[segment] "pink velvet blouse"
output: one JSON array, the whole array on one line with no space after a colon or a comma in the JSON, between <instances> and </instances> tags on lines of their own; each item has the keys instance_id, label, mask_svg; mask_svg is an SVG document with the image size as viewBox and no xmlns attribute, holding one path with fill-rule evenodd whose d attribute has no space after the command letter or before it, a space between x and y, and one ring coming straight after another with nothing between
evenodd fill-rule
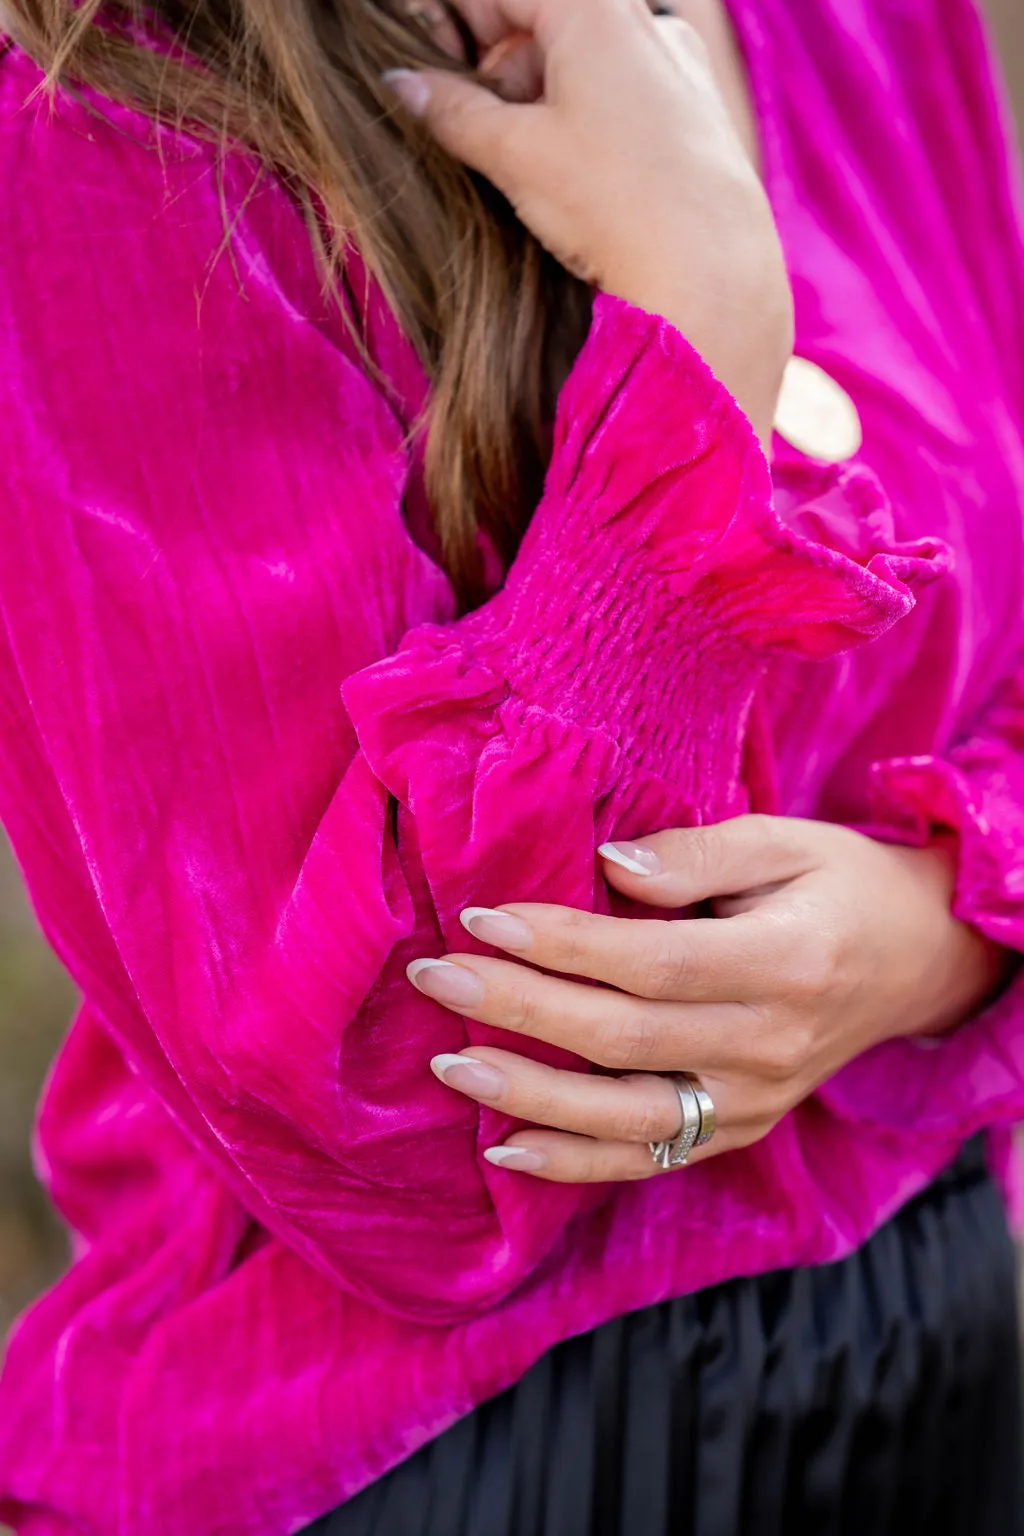
<instances>
[{"instance_id":1,"label":"pink velvet blouse","mask_svg":"<svg viewBox=\"0 0 1024 1536\"><path fill-rule=\"evenodd\" d=\"M33 1536L285 1536L338 1503L523 1373L552 1344L614 1315L742 1273L836 1259L861 1242L983 1126L1007 1180L1009 1125L1024 1114L1024 994L1018 986L932 1049L897 1040L856 1061L759 1145L641 1185L578 1190L492 1168L480 1155L511 1123L435 1081L430 1056L501 1035L457 1018L410 988L405 962L465 943L459 909L520 899L606 905L594 854L599 842L766 806L922 841L936 825L959 833L958 913L1004 944L1024 951L1024 255L1006 132L977 15L965 0L733 0L760 116L768 181L796 288L797 352L825 367L857 401L866 438L856 461L832 469L776 441L771 475L746 419L684 339L665 323L605 296L561 401L548 487L505 583L481 609L460 619L431 542L419 460L405 430L424 397L423 375L377 295L363 284L365 333L395 398L362 371L342 322L326 304L302 220L284 192L251 167L80 93L41 102L37 68L13 47L0 60L0 804L45 929L85 998L41 1106L38 1168L76 1237L73 1268L16 1328L0 1383L0 1517Z\"/></svg>"}]
</instances>

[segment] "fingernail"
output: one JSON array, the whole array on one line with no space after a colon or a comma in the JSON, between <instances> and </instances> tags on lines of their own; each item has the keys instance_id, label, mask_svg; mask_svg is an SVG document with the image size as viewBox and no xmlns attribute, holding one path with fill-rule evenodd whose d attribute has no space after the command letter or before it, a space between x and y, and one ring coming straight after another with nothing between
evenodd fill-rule
<instances>
[{"instance_id":1,"label":"fingernail","mask_svg":"<svg viewBox=\"0 0 1024 1536\"><path fill-rule=\"evenodd\" d=\"M415 116L422 116L427 106L430 95L430 86L427 80L415 71L404 69L391 69L382 74L381 79L399 98L408 111Z\"/></svg>"},{"instance_id":2,"label":"fingernail","mask_svg":"<svg viewBox=\"0 0 1024 1536\"><path fill-rule=\"evenodd\" d=\"M653 850L647 847L626 842L609 842L601 845L598 849L599 855L609 862L637 875L650 876L661 872L661 862Z\"/></svg>"},{"instance_id":3,"label":"fingernail","mask_svg":"<svg viewBox=\"0 0 1024 1536\"><path fill-rule=\"evenodd\" d=\"M431 1058L430 1065L435 1075L446 1085L477 1098L495 1100L501 1097L506 1085L505 1077L500 1071L473 1058L457 1054L441 1054Z\"/></svg>"},{"instance_id":4,"label":"fingernail","mask_svg":"<svg viewBox=\"0 0 1024 1536\"><path fill-rule=\"evenodd\" d=\"M412 961L406 968L407 977L423 994L447 1006L457 1007L474 1005L483 1000L485 988L479 978L472 972L451 962L425 958Z\"/></svg>"},{"instance_id":5,"label":"fingernail","mask_svg":"<svg viewBox=\"0 0 1024 1536\"><path fill-rule=\"evenodd\" d=\"M497 1146L485 1149L484 1156L488 1161L499 1167L520 1171L536 1171L546 1166L547 1158L541 1153L524 1148L512 1146Z\"/></svg>"},{"instance_id":6,"label":"fingernail","mask_svg":"<svg viewBox=\"0 0 1024 1536\"><path fill-rule=\"evenodd\" d=\"M517 950L527 949L533 943L534 934L527 924L512 915L493 909L469 907L460 912L460 921L469 933L481 941L496 947Z\"/></svg>"}]
</instances>

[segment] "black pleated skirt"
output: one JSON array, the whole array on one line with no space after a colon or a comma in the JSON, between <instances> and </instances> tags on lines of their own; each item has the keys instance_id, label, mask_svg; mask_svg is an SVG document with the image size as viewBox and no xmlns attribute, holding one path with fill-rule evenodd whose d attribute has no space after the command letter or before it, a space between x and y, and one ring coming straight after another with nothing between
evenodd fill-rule
<instances>
[{"instance_id":1,"label":"black pleated skirt","mask_svg":"<svg viewBox=\"0 0 1024 1536\"><path fill-rule=\"evenodd\" d=\"M982 1142L976 1138L948 1171L847 1260L744 1279L628 1315L552 1349L517 1385L487 1403L342 1507L307 1529L318 1536L919 1536L1024 1536L1024 1459L1015 1256L998 1194L986 1172Z\"/></svg>"}]
</instances>

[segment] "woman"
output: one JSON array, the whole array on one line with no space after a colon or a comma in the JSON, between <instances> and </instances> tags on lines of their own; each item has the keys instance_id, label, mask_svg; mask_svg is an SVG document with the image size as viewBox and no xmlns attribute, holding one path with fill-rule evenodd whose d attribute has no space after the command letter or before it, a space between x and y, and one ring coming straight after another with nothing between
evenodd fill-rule
<instances>
[{"instance_id":1,"label":"woman","mask_svg":"<svg viewBox=\"0 0 1024 1536\"><path fill-rule=\"evenodd\" d=\"M1024 438L1024 289L1013 175L978 18L966 0L734 0L653 16L636 0L470 0L442 14L363 1L165 0L137 13L101 0L11 0L0 77L2 496L0 807L48 934L86 999L46 1091L38 1134L42 1172L77 1241L74 1267L15 1330L0 1387L0 1515L30 1535L531 1534L1024 1530L1012 1247L988 1163L1011 1195L1010 1125L1024 1112L1024 1014L1014 958L1024 946Z\"/></svg>"}]
</instances>

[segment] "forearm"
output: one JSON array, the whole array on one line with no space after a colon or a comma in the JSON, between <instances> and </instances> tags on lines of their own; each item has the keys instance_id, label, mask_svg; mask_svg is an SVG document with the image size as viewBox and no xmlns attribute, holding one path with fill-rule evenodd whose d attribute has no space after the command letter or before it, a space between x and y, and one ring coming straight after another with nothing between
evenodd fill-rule
<instances>
[{"instance_id":1,"label":"forearm","mask_svg":"<svg viewBox=\"0 0 1024 1536\"><path fill-rule=\"evenodd\" d=\"M917 1007L896 1033L913 1037L942 1036L971 1018L993 1000L1013 976L1019 963L1018 953L986 935L979 928L954 916L958 855L956 840L941 833L922 849L893 846L888 851L908 877L908 887L919 894L920 936L916 945L911 941L906 963L915 971Z\"/></svg>"}]
</instances>

